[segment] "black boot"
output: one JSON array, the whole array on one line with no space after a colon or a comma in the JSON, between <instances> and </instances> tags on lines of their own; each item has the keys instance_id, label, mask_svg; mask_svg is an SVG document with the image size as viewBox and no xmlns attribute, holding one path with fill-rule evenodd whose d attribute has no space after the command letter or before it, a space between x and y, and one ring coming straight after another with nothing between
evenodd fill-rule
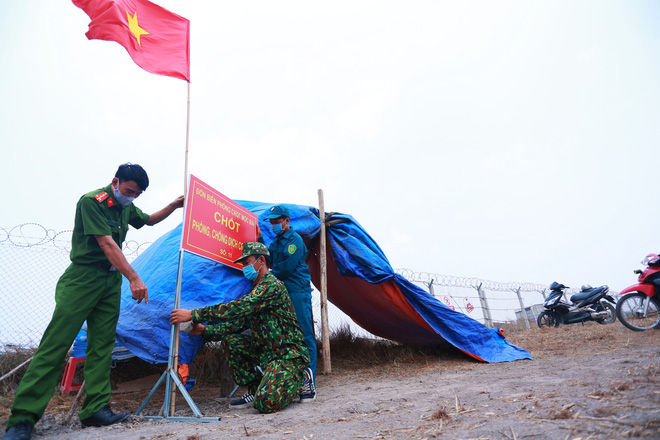
<instances>
[{"instance_id":1,"label":"black boot","mask_svg":"<svg viewBox=\"0 0 660 440\"><path fill-rule=\"evenodd\" d=\"M25 420L21 420L5 432L4 440L30 440L33 428L33 424Z\"/></svg>"},{"instance_id":2,"label":"black boot","mask_svg":"<svg viewBox=\"0 0 660 440\"><path fill-rule=\"evenodd\" d=\"M81 421L83 427L97 427L106 426L122 422L128 418L130 414L126 412L116 414L112 412L108 405L104 405L101 409L91 416Z\"/></svg>"}]
</instances>

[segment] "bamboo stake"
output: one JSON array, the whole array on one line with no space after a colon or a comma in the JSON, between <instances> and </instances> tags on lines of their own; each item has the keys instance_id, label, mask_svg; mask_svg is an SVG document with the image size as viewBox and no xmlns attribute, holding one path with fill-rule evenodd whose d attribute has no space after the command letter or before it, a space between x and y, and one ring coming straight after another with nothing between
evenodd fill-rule
<instances>
[{"instance_id":1,"label":"bamboo stake","mask_svg":"<svg viewBox=\"0 0 660 440\"><path fill-rule=\"evenodd\" d=\"M75 413L78 407L83 395L85 391L85 381L83 381L77 395L67 416L62 424L67 425L68 424Z\"/></svg>"},{"instance_id":2,"label":"bamboo stake","mask_svg":"<svg viewBox=\"0 0 660 440\"><path fill-rule=\"evenodd\" d=\"M1 382L16 372L21 368L30 362L33 358L33 356L28 359L1 377L0 378L0 382Z\"/></svg>"},{"instance_id":3,"label":"bamboo stake","mask_svg":"<svg viewBox=\"0 0 660 440\"><path fill-rule=\"evenodd\" d=\"M322 335L322 347L323 369L323 374L331 374L331 358L329 336L328 311L327 308L327 278L326 235L325 212L324 204L323 189L318 189L319 205L319 215L321 223L320 242L320 257L321 299L321 313Z\"/></svg>"}]
</instances>

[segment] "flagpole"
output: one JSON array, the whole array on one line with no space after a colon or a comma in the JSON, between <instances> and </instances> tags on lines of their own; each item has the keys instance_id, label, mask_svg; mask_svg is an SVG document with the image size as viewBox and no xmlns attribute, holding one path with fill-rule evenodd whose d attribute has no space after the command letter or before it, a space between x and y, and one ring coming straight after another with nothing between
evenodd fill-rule
<instances>
[{"instance_id":1,"label":"flagpole","mask_svg":"<svg viewBox=\"0 0 660 440\"><path fill-rule=\"evenodd\" d=\"M189 141L190 114L190 81L187 84L187 120L186 131L185 154L184 177L184 196L187 196L188 169L188 163Z\"/></svg>"},{"instance_id":2,"label":"flagpole","mask_svg":"<svg viewBox=\"0 0 660 440\"><path fill-rule=\"evenodd\" d=\"M184 171L184 197L187 197L188 167L189 139L190 115L190 82L187 82L187 116L186 133L185 148ZM174 361L173 368L175 373L178 374L178 356L180 340L179 325L175 324L174 345ZM175 415L176 387L172 387L170 405L170 414ZM179 295L176 301L175 309L180 307L180 288L177 293ZM184 223L185 221L185 211L184 213ZM180 260L179 265L183 264Z\"/></svg>"},{"instance_id":3,"label":"flagpole","mask_svg":"<svg viewBox=\"0 0 660 440\"><path fill-rule=\"evenodd\" d=\"M146 416L147 419L161 419L177 421L192 421L209 422L221 420L221 417L203 417L203 416L185 388L179 377L178 372L179 324L172 324L170 334L170 346L168 360L168 368L163 374L154 386L149 394L138 409L135 414L140 415L159 387L164 383L165 385L165 398L160 416ZM193 412L196 417L175 417L175 404L174 399L177 387ZM183 260L184 249L180 246L175 293L174 306L175 309L180 308L181 288L182 284ZM184 171L187 177L188 159L189 131L190 109L190 83L188 83L188 97L185 162L185 169ZM184 183L184 197L187 197L188 180L186 179ZM185 221L185 209L184 211L184 223Z\"/></svg>"}]
</instances>

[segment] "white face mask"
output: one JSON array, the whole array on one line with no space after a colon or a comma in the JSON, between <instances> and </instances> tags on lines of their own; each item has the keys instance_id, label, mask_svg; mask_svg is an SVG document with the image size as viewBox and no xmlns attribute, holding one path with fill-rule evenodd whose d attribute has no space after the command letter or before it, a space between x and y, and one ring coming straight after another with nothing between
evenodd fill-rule
<instances>
[{"instance_id":1,"label":"white face mask","mask_svg":"<svg viewBox=\"0 0 660 440\"><path fill-rule=\"evenodd\" d=\"M135 197L130 197L123 195L119 189L113 186L112 188L114 197L121 206L126 207L124 206L129 206L135 199Z\"/></svg>"}]
</instances>

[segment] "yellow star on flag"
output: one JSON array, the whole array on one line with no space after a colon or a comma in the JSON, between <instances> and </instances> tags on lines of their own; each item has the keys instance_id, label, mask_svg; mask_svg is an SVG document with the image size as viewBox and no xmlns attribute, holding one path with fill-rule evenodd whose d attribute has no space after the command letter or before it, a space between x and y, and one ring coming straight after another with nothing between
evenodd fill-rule
<instances>
[{"instance_id":1,"label":"yellow star on flag","mask_svg":"<svg viewBox=\"0 0 660 440\"><path fill-rule=\"evenodd\" d=\"M137 10L134 14L132 18L130 14L127 10L127 14L130 32L136 37L139 46L141 46L140 39L140 35L148 35L149 33L140 27L138 23Z\"/></svg>"}]
</instances>

